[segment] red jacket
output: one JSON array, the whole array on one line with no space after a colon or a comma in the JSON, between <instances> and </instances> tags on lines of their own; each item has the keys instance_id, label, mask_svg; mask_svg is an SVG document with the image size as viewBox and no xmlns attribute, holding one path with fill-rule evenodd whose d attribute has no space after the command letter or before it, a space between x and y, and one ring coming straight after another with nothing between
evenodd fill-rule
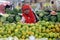
<instances>
[{"instance_id":1,"label":"red jacket","mask_svg":"<svg viewBox=\"0 0 60 40\"><path fill-rule=\"evenodd\" d=\"M5 13L5 6L4 5L0 5L0 13Z\"/></svg>"},{"instance_id":2,"label":"red jacket","mask_svg":"<svg viewBox=\"0 0 60 40\"><path fill-rule=\"evenodd\" d=\"M36 22L35 15L34 15L32 10L30 6L31 5L27 5L27 4L23 6L22 5L22 9L23 15L21 15L25 18L25 22L28 23L35 23ZM27 14L25 14L24 11L25 9L29 9L31 11Z\"/></svg>"}]
</instances>

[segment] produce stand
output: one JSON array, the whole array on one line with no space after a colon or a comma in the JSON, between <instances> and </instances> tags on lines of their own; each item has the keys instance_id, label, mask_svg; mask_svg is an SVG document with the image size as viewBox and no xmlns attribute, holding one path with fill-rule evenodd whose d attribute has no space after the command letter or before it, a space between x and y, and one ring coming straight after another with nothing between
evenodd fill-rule
<instances>
[{"instance_id":1,"label":"produce stand","mask_svg":"<svg viewBox=\"0 0 60 40\"><path fill-rule=\"evenodd\" d=\"M39 11L35 13L39 14L40 21L34 24L32 23L32 24L27 24L25 23L24 24L20 22L20 18L17 13L17 14L16 13L12 15L10 13L7 15L6 13L6 15L7 17L3 16L1 17L2 19L0 20L0 29L1 30L0 33L1 35L0 35L0 38L7 38L7 39L10 38L12 40L14 37L16 37L16 40L20 39L19 40L25 40L25 39L28 40L31 35L35 37L35 39L41 39L41 40L44 40L44 38L48 38L46 40L48 39L48 40L55 40L57 39L60 38L60 23L59 23L60 21L59 22L57 21L57 22L54 22L54 21L48 21L48 20L45 20L40 17L43 17L44 15L48 14L47 12L44 12L44 11ZM16 17L16 14L18 18L15 20ZM57 13L60 14L59 10ZM9 17L9 19L7 20L7 17ZM13 17L15 17L13 22ZM21 15L20 13L19 15ZM1 20L3 20L2 22ZM18 20L18 21L15 21ZM45 18L46 19L46 17ZM9 15L9 16L8 16ZM11 15L11 16L10 15Z\"/></svg>"},{"instance_id":2,"label":"produce stand","mask_svg":"<svg viewBox=\"0 0 60 40\"><path fill-rule=\"evenodd\" d=\"M47 10L49 11L41 10L39 10L35 11L36 15L38 15L39 19L39 21L38 22L29 24L25 23L21 23L20 21L22 17L22 13L21 8L20 10L17 6L17 8L13 8L13 10L8 9L4 10L7 12L4 14L0 13L0 40L60 40L60 11L56 11L57 15L57 19L55 16L51 16L50 13L52 11ZM33 8L35 8L34 6Z\"/></svg>"}]
</instances>

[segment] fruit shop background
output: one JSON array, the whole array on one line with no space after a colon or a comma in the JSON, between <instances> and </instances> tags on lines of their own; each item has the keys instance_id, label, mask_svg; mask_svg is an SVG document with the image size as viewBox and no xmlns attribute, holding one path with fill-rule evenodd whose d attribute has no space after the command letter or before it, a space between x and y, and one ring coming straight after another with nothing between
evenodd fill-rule
<instances>
[{"instance_id":1,"label":"fruit shop background","mask_svg":"<svg viewBox=\"0 0 60 40\"><path fill-rule=\"evenodd\" d=\"M60 11L59 10L57 10L57 8L54 6L56 3L55 3L56 0L54 0L54 4L53 5L51 5L50 0L45 0L45 1L44 0L42 1L42 0L40 0L40 1L38 0L37 2L32 1L32 4L30 4L31 2L30 1L27 1L27 2L26 1L22 1L22 4L24 4L24 3L29 3L31 6L33 10L34 9L34 11L36 14L39 15L39 18L41 22L42 20L45 20L46 21L60 22ZM6 22L7 20L8 22L17 22L17 21L20 21L20 20L22 16L21 15L22 14L21 8L23 6L19 5L19 2L18 1L14 1L14 2L12 1L13 3L17 3L16 5L14 5L13 9L10 9L8 8L6 9L6 14L3 15L3 16L1 14L0 19L1 21ZM49 14L48 10L52 11L51 10L56 10L57 13L57 16L58 16L57 18L55 16L50 16L48 15ZM42 2L42 9L39 9L39 10L35 11L36 5L34 4ZM51 17L50 20L49 20L49 17ZM46 12L46 10L48 11ZM3 20L4 18L5 20ZM51 7L53 7L51 8ZM47 10L47 9L49 9ZM52 1L52 0L51 0ZM39 2L38 2L39 1ZM51 6L50 6L51 5ZM54 6L54 7L53 6ZM54 8L55 7L55 8ZM53 8L54 8L54 9Z\"/></svg>"},{"instance_id":2,"label":"fruit shop background","mask_svg":"<svg viewBox=\"0 0 60 40\"><path fill-rule=\"evenodd\" d=\"M60 0L6 0L11 2L15 5L13 6L17 6L20 2L21 6L23 3L27 3L33 5L31 6L36 6L36 2L37 3L41 2L43 6L45 3L50 4L51 4L51 1L54 1L54 5L52 6L55 6L56 10L60 10Z\"/></svg>"},{"instance_id":3,"label":"fruit shop background","mask_svg":"<svg viewBox=\"0 0 60 40\"><path fill-rule=\"evenodd\" d=\"M6 14L0 15L0 38L5 38L12 37L16 37L20 39L28 39L30 35L31 36L32 35L36 37L34 38L48 38L50 40L57 40L55 39L60 38L60 22L59 24L60 20L60 11L57 11L58 19L59 20L55 21L56 20L54 16L49 16L47 15L50 13L46 12L44 11L46 10L38 10L34 12L39 15L40 22L39 20L38 22L34 24L32 23L33 24L28 24L24 23L24 24L20 22L22 15L21 17L22 12L21 9L18 9L22 7L18 6L20 7L17 6L13 8L13 10L9 9L6 9ZM51 20L49 21L48 22L49 18L50 17L51 17ZM33 5L32 8L35 8Z\"/></svg>"}]
</instances>

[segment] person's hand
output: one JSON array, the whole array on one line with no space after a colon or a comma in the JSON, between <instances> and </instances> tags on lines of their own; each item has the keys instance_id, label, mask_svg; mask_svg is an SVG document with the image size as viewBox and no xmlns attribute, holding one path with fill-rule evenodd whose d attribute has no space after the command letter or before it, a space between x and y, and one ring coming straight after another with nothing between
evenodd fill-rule
<instances>
[{"instance_id":1,"label":"person's hand","mask_svg":"<svg viewBox=\"0 0 60 40\"><path fill-rule=\"evenodd\" d=\"M21 22L24 23L25 23L25 19L26 18L22 17Z\"/></svg>"}]
</instances>

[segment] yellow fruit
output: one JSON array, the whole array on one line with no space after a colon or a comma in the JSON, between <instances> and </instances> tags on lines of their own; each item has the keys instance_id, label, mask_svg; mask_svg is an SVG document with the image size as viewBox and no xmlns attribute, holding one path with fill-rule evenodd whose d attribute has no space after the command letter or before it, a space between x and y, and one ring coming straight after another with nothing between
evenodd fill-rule
<instances>
[{"instance_id":1,"label":"yellow fruit","mask_svg":"<svg viewBox=\"0 0 60 40\"><path fill-rule=\"evenodd\" d=\"M39 36L39 38L42 38L42 36Z\"/></svg>"},{"instance_id":2,"label":"yellow fruit","mask_svg":"<svg viewBox=\"0 0 60 40\"><path fill-rule=\"evenodd\" d=\"M53 32L49 33L49 35L51 38L54 37Z\"/></svg>"},{"instance_id":3,"label":"yellow fruit","mask_svg":"<svg viewBox=\"0 0 60 40\"><path fill-rule=\"evenodd\" d=\"M19 40L22 40L22 38L19 38Z\"/></svg>"},{"instance_id":4,"label":"yellow fruit","mask_svg":"<svg viewBox=\"0 0 60 40\"><path fill-rule=\"evenodd\" d=\"M33 33L30 31L28 32L26 33L30 35Z\"/></svg>"},{"instance_id":5,"label":"yellow fruit","mask_svg":"<svg viewBox=\"0 0 60 40\"><path fill-rule=\"evenodd\" d=\"M18 25L15 27L20 28L21 28L21 25Z\"/></svg>"},{"instance_id":6,"label":"yellow fruit","mask_svg":"<svg viewBox=\"0 0 60 40\"><path fill-rule=\"evenodd\" d=\"M21 33L24 35L26 35L26 32Z\"/></svg>"},{"instance_id":7,"label":"yellow fruit","mask_svg":"<svg viewBox=\"0 0 60 40\"><path fill-rule=\"evenodd\" d=\"M55 28L59 26L57 25L55 25Z\"/></svg>"},{"instance_id":8,"label":"yellow fruit","mask_svg":"<svg viewBox=\"0 0 60 40\"><path fill-rule=\"evenodd\" d=\"M4 30L0 30L0 33L4 32L2 31Z\"/></svg>"},{"instance_id":9,"label":"yellow fruit","mask_svg":"<svg viewBox=\"0 0 60 40\"><path fill-rule=\"evenodd\" d=\"M50 29L51 29L51 25L47 27L49 28Z\"/></svg>"},{"instance_id":10,"label":"yellow fruit","mask_svg":"<svg viewBox=\"0 0 60 40\"><path fill-rule=\"evenodd\" d=\"M25 39L25 36L23 34L22 39Z\"/></svg>"},{"instance_id":11,"label":"yellow fruit","mask_svg":"<svg viewBox=\"0 0 60 40\"><path fill-rule=\"evenodd\" d=\"M53 32L56 32L56 30L54 29L50 30Z\"/></svg>"},{"instance_id":12,"label":"yellow fruit","mask_svg":"<svg viewBox=\"0 0 60 40\"><path fill-rule=\"evenodd\" d=\"M11 34L11 31L8 31L8 34Z\"/></svg>"},{"instance_id":13,"label":"yellow fruit","mask_svg":"<svg viewBox=\"0 0 60 40\"><path fill-rule=\"evenodd\" d=\"M38 34L35 34L35 37L38 38L39 37Z\"/></svg>"},{"instance_id":14,"label":"yellow fruit","mask_svg":"<svg viewBox=\"0 0 60 40\"><path fill-rule=\"evenodd\" d=\"M60 28L60 23L59 26Z\"/></svg>"},{"instance_id":15,"label":"yellow fruit","mask_svg":"<svg viewBox=\"0 0 60 40\"><path fill-rule=\"evenodd\" d=\"M46 32L49 33L51 31L48 29L46 29Z\"/></svg>"},{"instance_id":16,"label":"yellow fruit","mask_svg":"<svg viewBox=\"0 0 60 40\"><path fill-rule=\"evenodd\" d=\"M1 21L0 24L1 27L3 25Z\"/></svg>"},{"instance_id":17,"label":"yellow fruit","mask_svg":"<svg viewBox=\"0 0 60 40\"><path fill-rule=\"evenodd\" d=\"M57 37L59 37L60 36L59 33L56 33Z\"/></svg>"},{"instance_id":18,"label":"yellow fruit","mask_svg":"<svg viewBox=\"0 0 60 40\"><path fill-rule=\"evenodd\" d=\"M60 36L57 37L60 38Z\"/></svg>"},{"instance_id":19,"label":"yellow fruit","mask_svg":"<svg viewBox=\"0 0 60 40\"><path fill-rule=\"evenodd\" d=\"M59 32L60 32L60 31L59 27L56 27L56 31Z\"/></svg>"},{"instance_id":20,"label":"yellow fruit","mask_svg":"<svg viewBox=\"0 0 60 40\"><path fill-rule=\"evenodd\" d=\"M57 36L55 32L54 34L54 38L57 38Z\"/></svg>"},{"instance_id":21,"label":"yellow fruit","mask_svg":"<svg viewBox=\"0 0 60 40\"><path fill-rule=\"evenodd\" d=\"M50 37L48 40L52 40Z\"/></svg>"},{"instance_id":22,"label":"yellow fruit","mask_svg":"<svg viewBox=\"0 0 60 40\"><path fill-rule=\"evenodd\" d=\"M44 32L45 32L45 28L44 30L41 31Z\"/></svg>"},{"instance_id":23,"label":"yellow fruit","mask_svg":"<svg viewBox=\"0 0 60 40\"><path fill-rule=\"evenodd\" d=\"M54 28L54 25L52 23L51 27Z\"/></svg>"},{"instance_id":24,"label":"yellow fruit","mask_svg":"<svg viewBox=\"0 0 60 40\"><path fill-rule=\"evenodd\" d=\"M22 39L20 40L24 40L26 39Z\"/></svg>"},{"instance_id":25,"label":"yellow fruit","mask_svg":"<svg viewBox=\"0 0 60 40\"><path fill-rule=\"evenodd\" d=\"M26 40L29 40L27 37Z\"/></svg>"},{"instance_id":26,"label":"yellow fruit","mask_svg":"<svg viewBox=\"0 0 60 40\"><path fill-rule=\"evenodd\" d=\"M18 32L18 29L15 29L15 32Z\"/></svg>"},{"instance_id":27,"label":"yellow fruit","mask_svg":"<svg viewBox=\"0 0 60 40\"><path fill-rule=\"evenodd\" d=\"M3 35L0 35L0 39L2 36Z\"/></svg>"},{"instance_id":28,"label":"yellow fruit","mask_svg":"<svg viewBox=\"0 0 60 40\"><path fill-rule=\"evenodd\" d=\"M11 36L14 36L14 33L12 33Z\"/></svg>"},{"instance_id":29,"label":"yellow fruit","mask_svg":"<svg viewBox=\"0 0 60 40\"><path fill-rule=\"evenodd\" d=\"M4 38L6 38L6 35L4 35Z\"/></svg>"},{"instance_id":30,"label":"yellow fruit","mask_svg":"<svg viewBox=\"0 0 60 40\"><path fill-rule=\"evenodd\" d=\"M31 35L34 35L34 32L32 32Z\"/></svg>"}]
</instances>

